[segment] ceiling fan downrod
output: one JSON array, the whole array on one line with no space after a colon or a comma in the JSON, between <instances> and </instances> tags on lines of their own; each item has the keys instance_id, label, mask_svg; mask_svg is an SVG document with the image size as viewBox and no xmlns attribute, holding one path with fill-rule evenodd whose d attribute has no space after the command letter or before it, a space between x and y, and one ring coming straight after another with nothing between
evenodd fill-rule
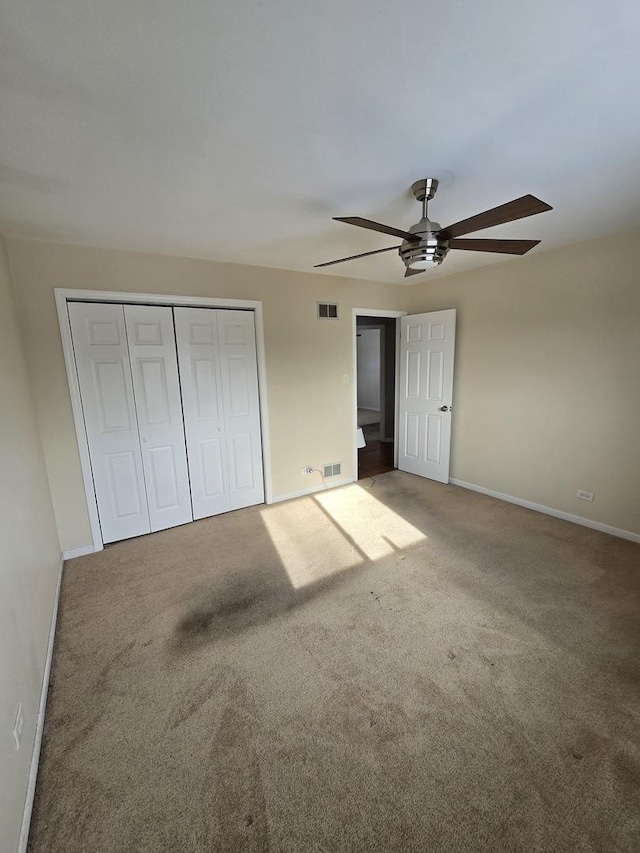
<instances>
[{"instance_id":1,"label":"ceiling fan downrod","mask_svg":"<svg viewBox=\"0 0 640 853\"><path fill-rule=\"evenodd\" d=\"M439 181L433 178L427 178L414 182L411 188L416 199L422 203L422 219L428 219L428 203L435 195L438 189Z\"/></svg>"}]
</instances>

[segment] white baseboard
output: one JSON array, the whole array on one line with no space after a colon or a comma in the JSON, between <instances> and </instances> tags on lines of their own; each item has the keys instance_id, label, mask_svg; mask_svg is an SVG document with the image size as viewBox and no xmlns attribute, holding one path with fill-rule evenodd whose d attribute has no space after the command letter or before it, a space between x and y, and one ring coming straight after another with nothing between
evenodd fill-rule
<instances>
[{"instance_id":1,"label":"white baseboard","mask_svg":"<svg viewBox=\"0 0 640 853\"><path fill-rule=\"evenodd\" d=\"M449 479L451 484L483 494L511 503L576 524L634 542L640 543L640 534L628 531L550 507L489 489L481 486L456 479Z\"/></svg>"},{"instance_id":2,"label":"white baseboard","mask_svg":"<svg viewBox=\"0 0 640 853\"><path fill-rule=\"evenodd\" d=\"M62 556L65 561L71 559L72 559L94 553L102 549L98 549L93 545L87 545L64 551Z\"/></svg>"},{"instance_id":3,"label":"white baseboard","mask_svg":"<svg viewBox=\"0 0 640 853\"><path fill-rule=\"evenodd\" d=\"M271 503L276 503L312 494L325 490L325 486L322 484L312 486L308 488L294 492L273 496ZM328 482L327 481L326 490L333 488L349 484L354 482L354 478L345 478Z\"/></svg>"},{"instance_id":4,"label":"white baseboard","mask_svg":"<svg viewBox=\"0 0 640 853\"><path fill-rule=\"evenodd\" d=\"M29 776L17 853L26 853L39 763L51 667L62 577L64 564L64 555L61 554L58 571L58 576L52 611L41 691L32 757Z\"/></svg>"}]
</instances>

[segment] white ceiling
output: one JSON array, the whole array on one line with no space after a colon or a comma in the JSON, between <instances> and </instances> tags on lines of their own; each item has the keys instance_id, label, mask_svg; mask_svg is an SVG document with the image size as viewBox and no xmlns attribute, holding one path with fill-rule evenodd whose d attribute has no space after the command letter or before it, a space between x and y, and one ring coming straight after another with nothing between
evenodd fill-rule
<instances>
[{"instance_id":1,"label":"white ceiling","mask_svg":"<svg viewBox=\"0 0 640 853\"><path fill-rule=\"evenodd\" d=\"M6 235L201 257L306 271L315 263L395 244L395 239L331 221L332 216L359 215L405 228L419 219L419 206L409 193L412 181L432 175L442 182L429 214L443 226L529 192L553 205L554 211L484 232L480 236L542 238L536 251L640 226L640 3L621 0L609 7L598 0L482 0L321 0L55 0L2 0L0 26L0 227ZM326 269L326 273L402 283L404 267L394 252ZM440 268L410 282L503 260L501 256L452 251Z\"/></svg>"}]
</instances>

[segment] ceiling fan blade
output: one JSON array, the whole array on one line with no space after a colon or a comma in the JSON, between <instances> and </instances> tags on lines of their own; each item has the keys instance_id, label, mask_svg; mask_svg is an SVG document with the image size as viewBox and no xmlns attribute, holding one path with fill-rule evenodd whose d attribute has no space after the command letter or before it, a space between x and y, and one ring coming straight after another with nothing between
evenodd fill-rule
<instances>
[{"instance_id":1,"label":"ceiling fan blade","mask_svg":"<svg viewBox=\"0 0 640 853\"><path fill-rule=\"evenodd\" d=\"M553 209L551 206L529 194L444 228L438 232L438 236L446 240L477 231L523 218Z\"/></svg>"},{"instance_id":2,"label":"ceiling fan blade","mask_svg":"<svg viewBox=\"0 0 640 853\"><path fill-rule=\"evenodd\" d=\"M355 255L316 265L314 265L314 268L324 267L352 260L393 250L398 250L401 246L393 246L385 248L367 252Z\"/></svg>"},{"instance_id":3,"label":"ceiling fan blade","mask_svg":"<svg viewBox=\"0 0 640 853\"><path fill-rule=\"evenodd\" d=\"M426 271L422 269L414 269L409 267L406 270L404 277L408 277L419 274L420 274Z\"/></svg>"},{"instance_id":4,"label":"ceiling fan blade","mask_svg":"<svg viewBox=\"0 0 640 853\"><path fill-rule=\"evenodd\" d=\"M540 243L540 240L478 239L453 239L449 241L449 248L474 251L502 253L516 255L523 255Z\"/></svg>"},{"instance_id":5,"label":"ceiling fan blade","mask_svg":"<svg viewBox=\"0 0 640 853\"><path fill-rule=\"evenodd\" d=\"M406 231L382 224L360 217L332 217L336 221L343 222L367 229L413 241L419 241L421 237L410 232Z\"/></svg>"}]
</instances>

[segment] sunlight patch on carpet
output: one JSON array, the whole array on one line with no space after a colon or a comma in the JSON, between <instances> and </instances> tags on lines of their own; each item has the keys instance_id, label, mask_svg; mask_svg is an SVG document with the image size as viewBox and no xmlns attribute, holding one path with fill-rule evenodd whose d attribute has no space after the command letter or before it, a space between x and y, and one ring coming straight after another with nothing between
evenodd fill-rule
<instances>
[{"instance_id":1,"label":"sunlight patch on carpet","mask_svg":"<svg viewBox=\"0 0 640 853\"><path fill-rule=\"evenodd\" d=\"M341 532L326 516L321 507L308 497L268 507L261 511L261 517L293 587L300 588L361 564L363 559Z\"/></svg>"},{"instance_id":2,"label":"sunlight patch on carpet","mask_svg":"<svg viewBox=\"0 0 640 853\"><path fill-rule=\"evenodd\" d=\"M314 498L368 560L376 560L389 556L394 552L416 545L427 538L425 534L383 503L378 500L366 489L355 484L348 487L316 494Z\"/></svg>"},{"instance_id":3,"label":"sunlight patch on carpet","mask_svg":"<svg viewBox=\"0 0 640 853\"><path fill-rule=\"evenodd\" d=\"M427 536L356 483L348 486L267 508L261 511L261 517L293 586L299 588L370 561L382 559L424 541ZM316 548L310 548L310 543L315 543Z\"/></svg>"}]
</instances>

